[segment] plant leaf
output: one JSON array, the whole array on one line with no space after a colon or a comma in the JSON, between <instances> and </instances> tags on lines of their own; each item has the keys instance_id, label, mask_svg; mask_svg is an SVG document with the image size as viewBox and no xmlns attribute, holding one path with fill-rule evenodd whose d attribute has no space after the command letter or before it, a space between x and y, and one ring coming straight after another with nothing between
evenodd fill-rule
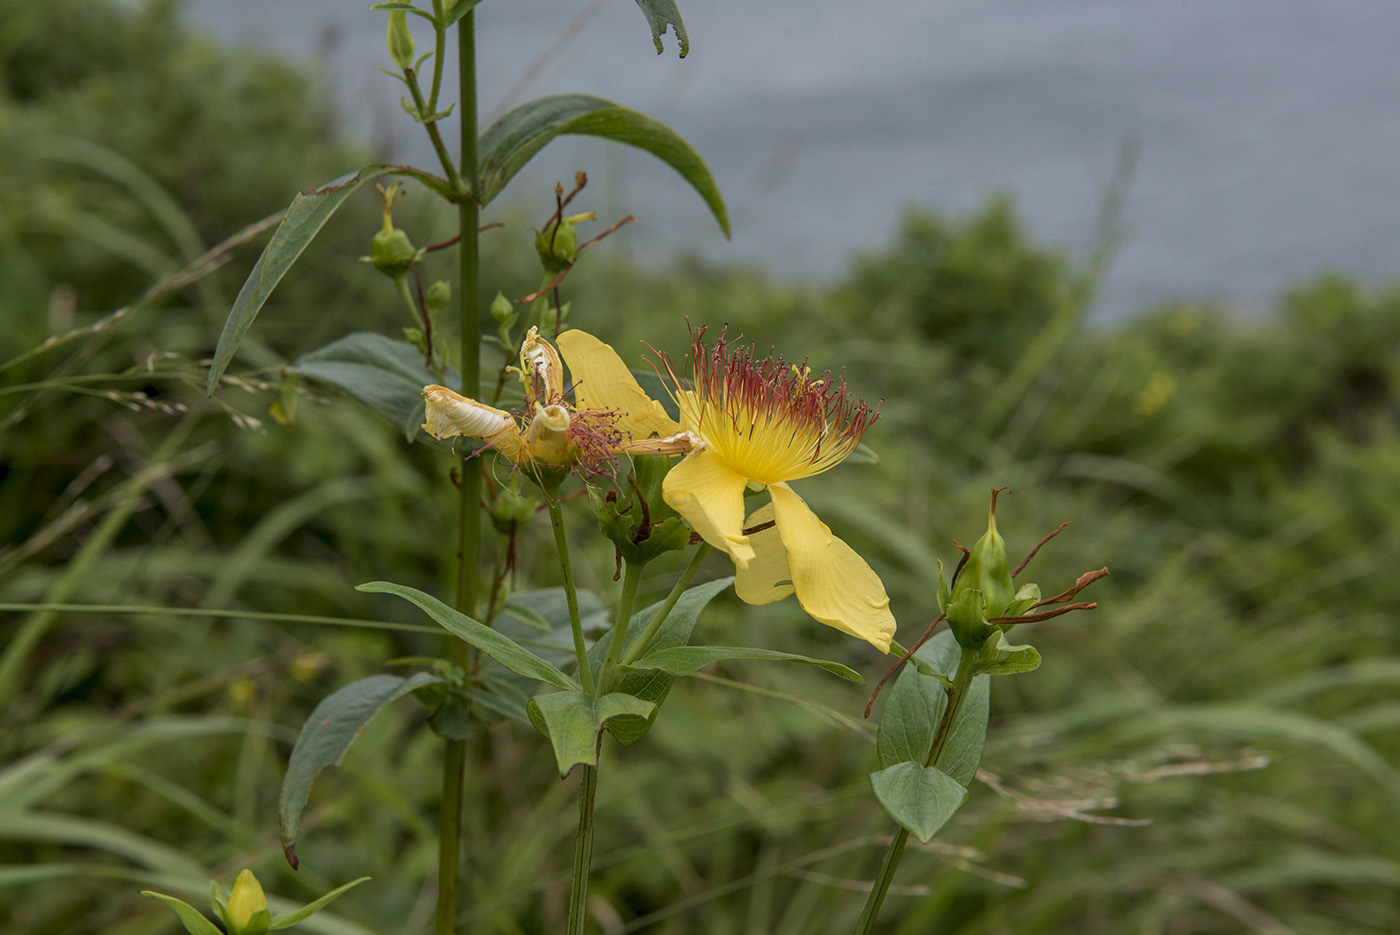
<instances>
[{"instance_id":1,"label":"plant leaf","mask_svg":"<svg viewBox=\"0 0 1400 935\"><path fill-rule=\"evenodd\" d=\"M999 630L996 636L996 656L991 666L984 671L986 675L1011 674L1033 671L1041 665L1041 656L1034 647L1027 645L1012 645L1006 639L1004 633Z\"/></svg>"},{"instance_id":2,"label":"plant leaf","mask_svg":"<svg viewBox=\"0 0 1400 935\"><path fill-rule=\"evenodd\" d=\"M793 662L811 665L824 669L844 679L864 684L864 679L859 673L844 665L838 663L807 656L749 647L677 646L665 649L654 650L634 662L631 668L659 670L675 676L688 675L704 666L721 660L734 659Z\"/></svg>"},{"instance_id":3,"label":"plant leaf","mask_svg":"<svg viewBox=\"0 0 1400 935\"><path fill-rule=\"evenodd\" d=\"M651 32L655 48L658 55L664 52L662 37L666 32L668 24L674 28L679 47L679 58L685 58L689 50L689 40L675 0L636 0L637 4L646 18Z\"/></svg>"},{"instance_id":4,"label":"plant leaf","mask_svg":"<svg viewBox=\"0 0 1400 935\"><path fill-rule=\"evenodd\" d=\"M631 743L643 736L654 722L657 711L669 693L674 677L656 669L642 669L633 665L619 680L618 690L653 703L657 706L647 717L622 716L609 721L606 726L615 739L624 744ZM698 616L711 599L730 585L734 578L728 577L690 587L678 600L650 644L649 652L685 645L688 641ZM629 650L661 609L664 600L634 614L628 630L625 650ZM589 652L590 663L595 667L595 678L609 647L614 631L608 631L594 643Z\"/></svg>"},{"instance_id":5,"label":"plant leaf","mask_svg":"<svg viewBox=\"0 0 1400 935\"><path fill-rule=\"evenodd\" d=\"M891 818L923 842L930 840L961 806L967 794L966 788L935 767L924 768L915 762L903 762L871 774L870 779L877 799Z\"/></svg>"},{"instance_id":6,"label":"plant leaf","mask_svg":"<svg viewBox=\"0 0 1400 935\"><path fill-rule=\"evenodd\" d=\"M223 935L219 928L211 922L197 910L180 899L151 891L141 891L143 895L154 897L164 902L174 910L186 930L193 935Z\"/></svg>"},{"instance_id":7,"label":"plant leaf","mask_svg":"<svg viewBox=\"0 0 1400 935\"><path fill-rule=\"evenodd\" d=\"M534 726L551 740L561 778L576 764L597 765L597 741L602 728L610 719L625 715L645 720L655 711L654 703L620 692L613 692L596 699L583 691L565 691L536 696L528 701L527 710Z\"/></svg>"},{"instance_id":8,"label":"plant leaf","mask_svg":"<svg viewBox=\"0 0 1400 935\"><path fill-rule=\"evenodd\" d=\"M317 189L301 192L294 198L283 219L236 297L217 344L206 387L207 393L212 394L247 331L276 286L337 210L365 183L379 177L401 171L401 166L371 165L350 176L345 176Z\"/></svg>"},{"instance_id":9,"label":"plant leaf","mask_svg":"<svg viewBox=\"0 0 1400 935\"><path fill-rule=\"evenodd\" d=\"M575 94L560 94L538 98L509 111L483 133L480 143L480 204L487 205L542 147L559 135L588 135L602 137L649 151L676 170L702 196L727 238L730 234L727 210L711 174L697 153L673 130L647 116L598 97Z\"/></svg>"},{"instance_id":10,"label":"plant leaf","mask_svg":"<svg viewBox=\"0 0 1400 935\"><path fill-rule=\"evenodd\" d=\"M937 727L946 706L947 693L935 679L921 674L911 664L902 671L889 692L880 720L877 741L878 762L884 769L908 760L922 765L928 756ZM984 745L989 713L990 677L976 676L935 766L964 786L968 785L975 774ZM950 679L956 673L961 651L952 632L944 629L918 650L916 657Z\"/></svg>"},{"instance_id":11,"label":"plant leaf","mask_svg":"<svg viewBox=\"0 0 1400 935\"><path fill-rule=\"evenodd\" d=\"M372 878L364 876L338 887L299 909L289 913L276 916L272 918L270 928L275 930L289 927L298 923L314 914L338 897L350 889Z\"/></svg>"},{"instance_id":12,"label":"plant leaf","mask_svg":"<svg viewBox=\"0 0 1400 935\"><path fill-rule=\"evenodd\" d=\"M406 341L395 340L376 333L354 332L301 356L286 371L290 373L304 376L341 388L371 408L385 415L402 430L409 442L419 435L424 417L424 401L421 395L425 384L439 381L426 367L422 353ZM449 367L444 376L449 385L458 386L461 377Z\"/></svg>"},{"instance_id":13,"label":"plant leaf","mask_svg":"<svg viewBox=\"0 0 1400 935\"><path fill-rule=\"evenodd\" d=\"M565 690L576 690L580 685L561 670L498 632L448 606L430 595L412 588L388 582L376 581L357 586L357 590L372 593L391 593L416 605L447 630L477 648L509 670Z\"/></svg>"},{"instance_id":14,"label":"plant leaf","mask_svg":"<svg viewBox=\"0 0 1400 935\"><path fill-rule=\"evenodd\" d=\"M295 848L300 818L315 779L325 767L339 764L356 736L377 713L393 701L423 686L444 682L441 677L426 671L406 677L375 675L346 685L321 701L304 724L289 760L279 799L279 822L281 838L289 863L296 867Z\"/></svg>"}]
</instances>

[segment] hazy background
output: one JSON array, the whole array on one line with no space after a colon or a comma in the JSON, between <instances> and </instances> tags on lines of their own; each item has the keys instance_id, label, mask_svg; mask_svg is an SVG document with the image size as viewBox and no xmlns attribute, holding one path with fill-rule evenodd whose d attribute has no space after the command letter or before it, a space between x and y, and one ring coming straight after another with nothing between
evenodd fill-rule
<instances>
[{"instance_id":1,"label":"hazy background","mask_svg":"<svg viewBox=\"0 0 1400 935\"><path fill-rule=\"evenodd\" d=\"M1125 213L1130 237L1106 284L1097 314L1112 316L1169 296L1220 296L1249 314L1285 282L1327 266L1375 280L1396 275L1400 213L1400 96L1397 92L1400 3L1374 0L1323 5L1307 0L1124 3L1119 0L915 0L814 4L807 0L691 0L680 4L693 45L687 60L678 61L672 36L665 56L655 56L642 15L630 0L497 0L478 7L483 115L542 93L574 91L601 95L670 123L706 157L730 204L735 240L723 243L697 198L646 155L590 140L550 150L537 159L529 178L546 185L583 167L604 192L608 216L634 212L643 222L626 238L629 250L691 248L717 260L758 261L780 276L826 277L855 249L877 246L893 233L901 205L913 202L943 209L966 210L995 190L1013 190L1034 233L1072 250L1091 242L1099 205L1124 143L1142 147ZM344 0L191 0L191 17L224 40L250 42L324 60L348 129L386 145L409 130L397 105L398 85L374 70L383 63L383 14ZM430 165L431 153L414 138L406 156ZM544 66L512 90L533 63Z\"/></svg>"}]
</instances>

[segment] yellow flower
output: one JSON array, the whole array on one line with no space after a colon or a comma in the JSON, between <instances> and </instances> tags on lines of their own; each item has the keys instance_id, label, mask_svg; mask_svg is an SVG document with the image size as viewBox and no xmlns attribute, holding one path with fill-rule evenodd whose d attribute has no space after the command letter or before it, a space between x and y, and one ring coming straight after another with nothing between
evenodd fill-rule
<instances>
[{"instance_id":1,"label":"yellow flower","mask_svg":"<svg viewBox=\"0 0 1400 935\"><path fill-rule=\"evenodd\" d=\"M848 395L843 378L833 378L829 371L814 381L808 369L786 365L780 356L757 360L752 348L736 348L722 336L712 347L705 346L702 329L693 335L690 381L679 378L669 360L663 360L674 385L683 427L701 442L665 476L664 499L710 544L727 552L736 566L736 594L750 604L767 604L794 593L803 609L814 618L888 652L895 628L886 592L877 575L847 544L833 535L788 483L826 471L845 459L858 445L863 433L879 414ZM765 485L772 499L745 518L744 491L749 484Z\"/></svg>"},{"instance_id":2,"label":"yellow flower","mask_svg":"<svg viewBox=\"0 0 1400 935\"><path fill-rule=\"evenodd\" d=\"M521 348L520 375L525 387L526 408L523 422L511 414L434 384L423 388L426 404L424 430L439 440L461 435L482 440L518 464L537 462L556 467L580 463L588 469L597 469L603 461L619 453L671 454L690 450L691 441L658 403L647 397L614 349L591 335L574 329L557 338L573 380L574 404L567 402L560 354L532 327Z\"/></svg>"}]
</instances>

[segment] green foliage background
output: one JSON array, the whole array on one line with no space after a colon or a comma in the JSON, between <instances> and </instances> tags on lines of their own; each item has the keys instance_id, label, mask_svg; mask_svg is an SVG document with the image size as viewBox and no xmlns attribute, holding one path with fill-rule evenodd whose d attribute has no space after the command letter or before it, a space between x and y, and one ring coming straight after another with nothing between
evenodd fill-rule
<instances>
[{"instance_id":1,"label":"green foliage background","mask_svg":"<svg viewBox=\"0 0 1400 935\"><path fill-rule=\"evenodd\" d=\"M882 457L805 484L804 497L883 574L906 641L931 617L937 565L978 534L990 486L1010 486L998 519L1014 553L1065 519L1075 521L1034 568L1047 588L1107 562L1098 611L1039 626L1030 636L1046 659L1035 674L998 680L983 775L965 809L932 845L906 855L881 926L887 933L1386 932L1400 931L1400 631L1396 628L1400 455L1396 406L1400 292L1321 275L1284 293L1271 320L1241 324L1220 307L1173 303L1114 327L1085 327L1094 266L1030 241L1005 200L960 219L912 211L892 245L856 260L836 286L801 288L690 261L662 271L622 267L600 246L565 284L577 320L625 352L684 345L684 321L711 323L844 373L856 392L884 403L867 441ZM209 880L255 866L268 892L299 902L364 873L374 877L306 927L311 932L419 932L430 920L438 746L410 704L386 711L312 794L296 874L283 864L274 832L276 792L294 733L319 698L394 656L436 655L442 643L400 603L350 585L383 578L442 594L451 575L451 510L442 499L442 460L351 401L302 385L293 426L267 418L282 363L352 328L397 333L401 311L357 261L378 221L371 196L349 206L264 310L226 390L205 398L202 365L257 246L233 249L226 265L127 314L108 317L218 242L363 160L328 138L329 112L296 69L187 36L168 1L139 6L0 0L0 603L112 605L108 612L9 610L0 619L0 923L16 933L176 931L167 909L136 894L150 886L201 902ZM875 755L861 690L811 669L730 664L678 684L647 745L605 750L594 895L620 931L805 933L849 930L889 828L865 781ZM470 798L464 931L536 932L557 921L566 898L574 794L529 726L505 721L478 738ZM855 660L873 684L888 663L802 616L792 601L756 610L722 597L700 623L705 639ZM486 241L487 294L524 295L537 287L527 224L514 221ZM542 525L520 539L521 582L553 583ZM608 598L612 555L597 549L578 565L583 585ZM395 631L238 615L316 614L408 625ZM642 590L664 591L670 567Z\"/></svg>"}]
</instances>

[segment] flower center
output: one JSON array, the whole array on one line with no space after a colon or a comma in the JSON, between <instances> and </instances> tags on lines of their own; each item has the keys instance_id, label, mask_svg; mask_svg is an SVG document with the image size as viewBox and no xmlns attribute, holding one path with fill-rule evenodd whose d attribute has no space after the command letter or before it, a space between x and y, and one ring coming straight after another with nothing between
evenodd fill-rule
<instances>
[{"instance_id":1,"label":"flower center","mask_svg":"<svg viewBox=\"0 0 1400 935\"><path fill-rule=\"evenodd\" d=\"M702 328L693 334L691 360L693 375L688 387L676 374L668 359L665 364L674 384L683 424L702 437L710 451L734 471L758 483L784 482L824 472L842 461L856 448L864 431L878 418L878 412L848 394L843 376L835 379L829 370L814 380L808 368L789 365L779 355L757 360L753 347L736 347L722 334L711 348L704 345Z\"/></svg>"}]
</instances>

